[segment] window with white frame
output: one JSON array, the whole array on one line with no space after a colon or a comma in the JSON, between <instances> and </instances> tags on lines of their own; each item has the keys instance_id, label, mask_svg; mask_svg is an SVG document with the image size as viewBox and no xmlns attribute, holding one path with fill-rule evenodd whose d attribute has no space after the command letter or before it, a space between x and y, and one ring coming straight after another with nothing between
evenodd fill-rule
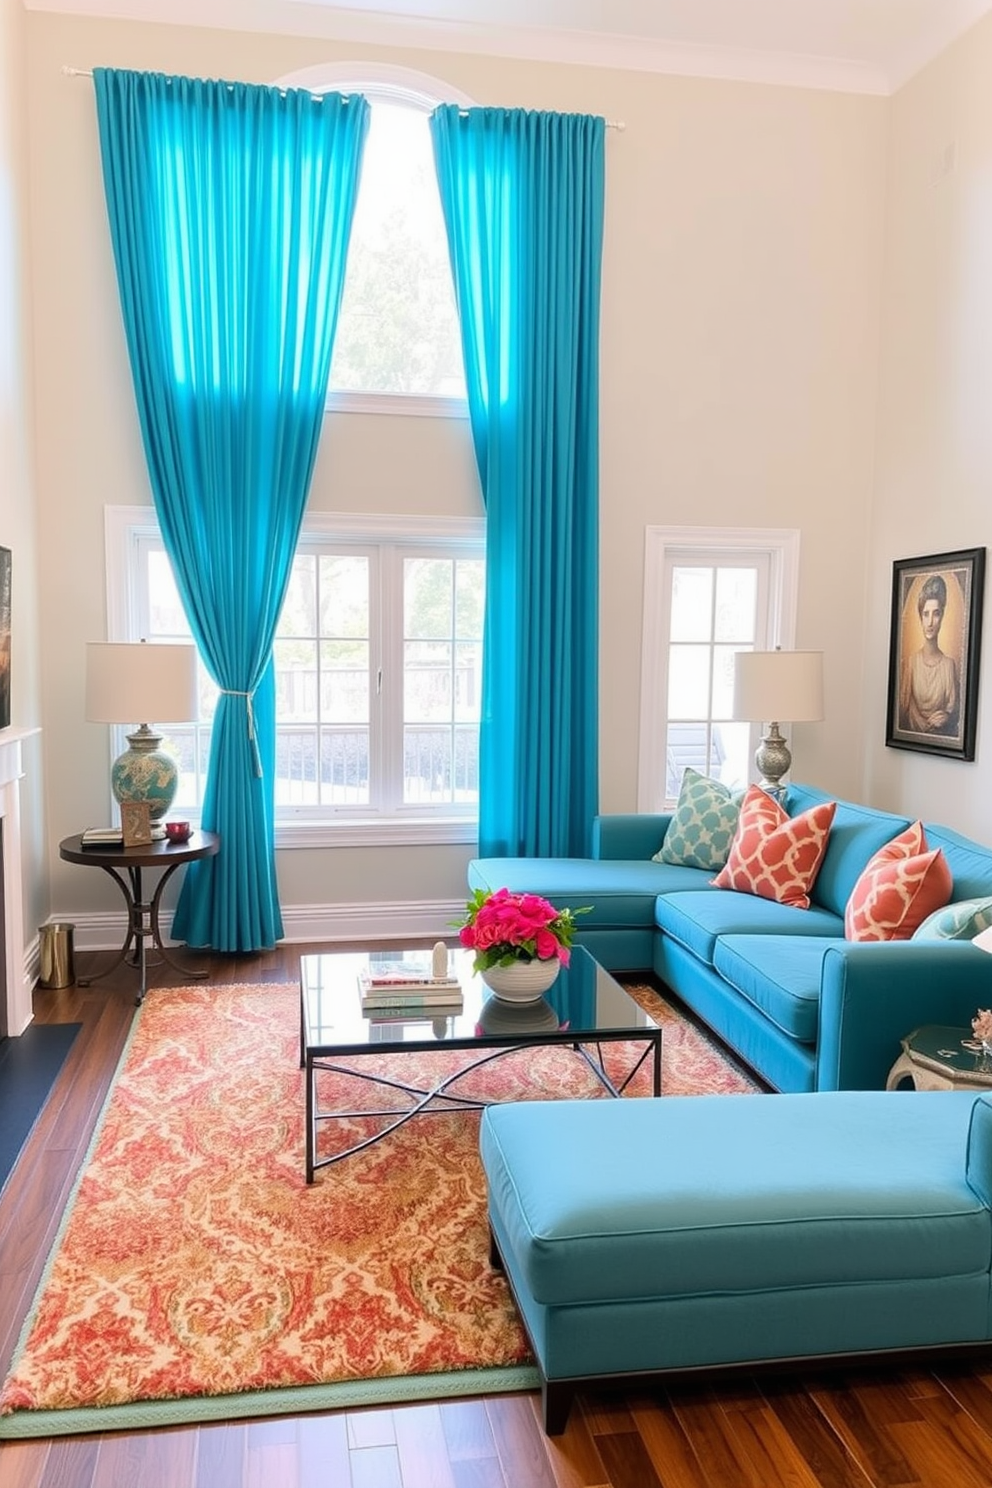
<instances>
[{"instance_id":1,"label":"window with white frame","mask_svg":"<svg viewBox=\"0 0 992 1488\"><path fill-rule=\"evenodd\" d=\"M798 533L785 531L649 528L646 535L644 623L638 804L642 811L661 811L677 799L684 770L689 766L735 789L748 784L759 725L733 720L734 654L739 651L793 644Z\"/></svg>"},{"instance_id":2,"label":"window with white frame","mask_svg":"<svg viewBox=\"0 0 992 1488\"><path fill-rule=\"evenodd\" d=\"M339 62L311 67L277 80L279 86L364 94L371 107L330 378L328 407L345 410L467 415L464 369L451 269L428 122L430 113L442 101L469 107L471 99L441 80L397 66Z\"/></svg>"},{"instance_id":3,"label":"window with white frame","mask_svg":"<svg viewBox=\"0 0 992 1488\"><path fill-rule=\"evenodd\" d=\"M274 644L276 679L276 825L279 845L385 841L473 840L478 806L478 734L485 574L483 521L442 518L418 519L314 513L304 523ZM107 508L108 574L112 576L108 628L112 639L178 640L190 634L153 511L146 508ZM180 760L181 780L176 806L195 815L202 799L217 690L202 667L198 724L170 729L167 742Z\"/></svg>"}]
</instances>

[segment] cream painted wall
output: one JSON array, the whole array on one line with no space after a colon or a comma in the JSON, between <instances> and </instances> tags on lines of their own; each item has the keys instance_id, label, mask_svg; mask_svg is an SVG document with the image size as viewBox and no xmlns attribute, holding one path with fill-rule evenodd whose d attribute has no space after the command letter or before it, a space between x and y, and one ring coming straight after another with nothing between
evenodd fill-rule
<instances>
[{"instance_id":1,"label":"cream painted wall","mask_svg":"<svg viewBox=\"0 0 992 1488\"><path fill-rule=\"evenodd\" d=\"M986 612L985 660L980 679L977 754L973 764L884 748L891 568L894 559L992 544L992 37L992 19L987 17L892 99L875 499L870 522L868 637L865 707L867 788L878 804L949 824L986 842L992 841L992 804L988 784L992 753L992 687L989 683L991 613Z\"/></svg>"},{"instance_id":2,"label":"cream painted wall","mask_svg":"<svg viewBox=\"0 0 992 1488\"><path fill-rule=\"evenodd\" d=\"M25 15L19 0L0 0L0 543L12 550L12 617L11 722L14 730L36 729L41 722L41 708L35 506L31 465L30 305L27 239L27 172L24 85ZM48 910L47 856L44 811L44 786L41 737L25 737L21 750L25 774L21 786L22 877L25 943L30 945Z\"/></svg>"},{"instance_id":3,"label":"cream painted wall","mask_svg":"<svg viewBox=\"0 0 992 1488\"><path fill-rule=\"evenodd\" d=\"M803 777L848 796L861 789L866 512L871 502L887 104L872 98L507 60L31 14L27 17L35 328L39 403L37 458L45 537L44 707L52 766L51 841L107 815L105 731L83 723L82 642L104 635L102 504L148 500L105 221L91 83L60 76L60 66L114 65L265 81L318 61L361 56L407 65L448 79L480 102L596 112L626 121L626 132L608 135L602 342L601 802L605 810L633 809L635 801L644 529L648 524L684 522L802 528L798 645L827 651L828 721L796 732ZM321 508L477 513L480 501L465 422L330 416L311 498ZM279 852L279 877L284 906L407 899L463 897L468 848ZM107 905L107 889L54 860L54 907L64 915Z\"/></svg>"}]
</instances>

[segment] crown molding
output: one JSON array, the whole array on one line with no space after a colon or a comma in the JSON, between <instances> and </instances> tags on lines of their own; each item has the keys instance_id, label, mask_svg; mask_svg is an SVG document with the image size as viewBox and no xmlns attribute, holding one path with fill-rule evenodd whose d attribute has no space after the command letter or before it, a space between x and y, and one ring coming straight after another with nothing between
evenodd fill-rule
<instances>
[{"instance_id":1,"label":"crown molding","mask_svg":"<svg viewBox=\"0 0 992 1488\"><path fill-rule=\"evenodd\" d=\"M891 94L989 11L992 0L944 0L939 21L920 34L888 63L815 54L704 45L598 31L432 19L367 10L340 9L322 0L167 0L79 0L23 0L25 10L102 18L278 34L385 46L503 57L535 61L882 96ZM68 64L82 65L90 59L66 58Z\"/></svg>"}]
</instances>

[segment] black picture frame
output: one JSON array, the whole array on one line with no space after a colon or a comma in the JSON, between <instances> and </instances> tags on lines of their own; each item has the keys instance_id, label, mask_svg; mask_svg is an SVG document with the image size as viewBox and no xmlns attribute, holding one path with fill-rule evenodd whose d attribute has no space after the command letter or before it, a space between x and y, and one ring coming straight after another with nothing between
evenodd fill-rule
<instances>
[{"instance_id":1,"label":"black picture frame","mask_svg":"<svg viewBox=\"0 0 992 1488\"><path fill-rule=\"evenodd\" d=\"M886 746L969 761L976 757L977 704L986 549L982 547L894 561L893 568L886 734Z\"/></svg>"}]
</instances>

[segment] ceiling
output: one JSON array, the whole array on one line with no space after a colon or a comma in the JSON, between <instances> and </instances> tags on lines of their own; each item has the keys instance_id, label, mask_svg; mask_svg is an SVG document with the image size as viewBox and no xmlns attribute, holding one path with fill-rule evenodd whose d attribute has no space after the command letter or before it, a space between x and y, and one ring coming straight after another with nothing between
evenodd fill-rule
<instances>
[{"instance_id":1,"label":"ceiling","mask_svg":"<svg viewBox=\"0 0 992 1488\"><path fill-rule=\"evenodd\" d=\"M992 8L992 0L24 0L25 9L406 45L593 64L648 71L743 79L878 94L891 93Z\"/></svg>"}]
</instances>

